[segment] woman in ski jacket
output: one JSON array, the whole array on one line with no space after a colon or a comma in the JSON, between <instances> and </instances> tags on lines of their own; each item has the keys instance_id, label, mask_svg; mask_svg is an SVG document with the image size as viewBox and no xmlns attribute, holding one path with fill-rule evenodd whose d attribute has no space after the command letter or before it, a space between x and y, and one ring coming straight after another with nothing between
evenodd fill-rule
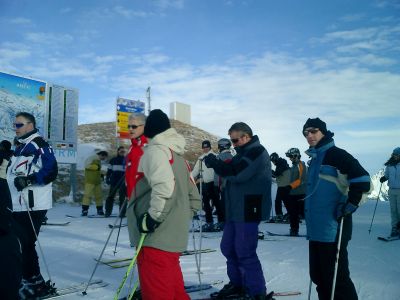
<instances>
[{"instance_id":1,"label":"woman in ski jacket","mask_svg":"<svg viewBox=\"0 0 400 300\"><path fill-rule=\"evenodd\" d=\"M138 268L143 300L162 299L170 299L185 300L189 299L184 289L183 278L179 262L180 252L187 249L190 222L194 214L201 206L200 196L190 172L190 167L183 157L185 142L184 138L171 128L168 117L160 110L153 110L147 118L144 133L150 139L139 164L138 174L142 174L137 182L127 209L129 213L134 212L128 223L131 243L137 246L142 232L147 234L138 257Z\"/></svg>"}]
</instances>

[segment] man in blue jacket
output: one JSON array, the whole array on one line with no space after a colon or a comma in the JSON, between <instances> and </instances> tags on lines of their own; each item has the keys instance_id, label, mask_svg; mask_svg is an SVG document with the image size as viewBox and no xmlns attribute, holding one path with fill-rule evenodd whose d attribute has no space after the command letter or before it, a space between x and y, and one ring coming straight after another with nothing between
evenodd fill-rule
<instances>
[{"instance_id":1,"label":"man in blue jacket","mask_svg":"<svg viewBox=\"0 0 400 300\"><path fill-rule=\"evenodd\" d=\"M338 240L339 224L343 218L343 227L334 295L334 300L353 300L358 299L356 291L349 272L347 246L352 234L352 214L357 209L363 194L370 190L370 177L368 173L353 156L344 150L335 146L332 132L327 130L326 123L318 118L310 119L303 125L303 134L310 146L306 152L311 158L307 178L307 195L305 199L305 214L307 229L307 237L309 241L309 267L311 280L316 284L319 299L330 299L331 297Z\"/></svg>"},{"instance_id":2,"label":"man in blue jacket","mask_svg":"<svg viewBox=\"0 0 400 300\"><path fill-rule=\"evenodd\" d=\"M228 132L232 143L237 153L228 164L218 159L213 155L209 155L204 158L206 166L213 169L220 176L226 179L225 196L225 223L221 245L221 251L227 260L227 271L230 282L218 292L211 295L214 299L222 299L236 295L241 299L272 299L272 294L266 295L266 286L262 268L256 252L258 241L258 226L261 221L269 218L271 207L271 165L268 152L260 143L258 138L247 124L239 122L232 125Z\"/></svg>"}]
</instances>

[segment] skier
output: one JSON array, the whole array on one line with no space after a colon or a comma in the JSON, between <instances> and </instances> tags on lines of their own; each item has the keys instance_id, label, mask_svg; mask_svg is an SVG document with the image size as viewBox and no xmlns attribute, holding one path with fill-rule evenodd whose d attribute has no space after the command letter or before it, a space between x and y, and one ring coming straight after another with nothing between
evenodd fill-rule
<instances>
[{"instance_id":1,"label":"skier","mask_svg":"<svg viewBox=\"0 0 400 300\"><path fill-rule=\"evenodd\" d=\"M21 112L16 115L14 126L19 145L15 150L8 167L7 172L7 179L12 199L13 213L13 217L14 221L13 226L22 246L22 271L23 278L20 286L19 295L21 299L25 299L43 296L53 292L54 291L50 282L45 282L40 272L38 257L37 253L35 249L36 237L39 233L41 225L44 220L48 209L52 208L52 182L56 179L58 172L57 162L52 149L46 141L39 135L35 118L32 114L25 112Z\"/></svg>"},{"instance_id":2,"label":"skier","mask_svg":"<svg viewBox=\"0 0 400 300\"><path fill-rule=\"evenodd\" d=\"M13 231L12 220L12 202L10 193L6 178L6 169L13 152L11 150L11 143L4 139L0 144L0 265L2 269L0 272L0 294L3 299L14 300L18 300L18 292L22 277L22 266L21 249L19 240Z\"/></svg>"},{"instance_id":3,"label":"skier","mask_svg":"<svg viewBox=\"0 0 400 300\"><path fill-rule=\"evenodd\" d=\"M307 168L305 163L300 160L301 156L298 148L291 148L284 154L290 159L292 163L292 167L290 169L290 184L282 188L288 194L287 206L289 214L290 226L290 236L298 236L300 217L304 217L304 200L306 188L306 184Z\"/></svg>"},{"instance_id":4,"label":"skier","mask_svg":"<svg viewBox=\"0 0 400 300\"><path fill-rule=\"evenodd\" d=\"M390 236L395 237L400 236L400 147L396 147L393 151L391 156L385 164L386 167L384 175L380 179L381 183L388 181L389 191L389 196L391 215L391 232Z\"/></svg>"},{"instance_id":5,"label":"skier","mask_svg":"<svg viewBox=\"0 0 400 300\"><path fill-rule=\"evenodd\" d=\"M224 223L225 219L224 215L225 213L225 202L224 197L225 192L226 180L215 172L214 173L214 185L217 197L218 205L220 213L218 221L214 226L214 231L219 231L223 230ZM226 163L230 163L233 157L231 149L231 144L230 140L226 138L223 138L217 141L219 153L216 158Z\"/></svg>"},{"instance_id":6,"label":"skier","mask_svg":"<svg viewBox=\"0 0 400 300\"><path fill-rule=\"evenodd\" d=\"M204 157L209 154L216 156L211 147L211 144L209 140L204 140L201 145L203 153L198 159L195 164L193 168L192 174L193 178L197 179L202 176L201 180L202 186L202 202L206 220L206 224L203 225L202 230L204 232L214 232L214 224L212 212L213 212L213 207L215 207L219 223L222 219L222 215L217 196L214 186L214 170L206 166L203 161ZM200 175L200 169L203 172Z\"/></svg>"},{"instance_id":7,"label":"skier","mask_svg":"<svg viewBox=\"0 0 400 300\"><path fill-rule=\"evenodd\" d=\"M131 140L131 146L128 153L126 157L125 179L127 190L127 201L126 208L127 206L126 214L127 218L128 230L130 237L133 235L134 230L136 230L136 223L131 220L135 220L133 208L130 204L131 197L135 197L135 189L137 181L143 177L143 173L138 172L139 162L143 154L143 148L147 145L148 141L144 134L144 127L146 119L145 115L141 113L133 113L129 115L128 122L128 128ZM131 241L133 240L131 237Z\"/></svg>"},{"instance_id":8,"label":"skier","mask_svg":"<svg viewBox=\"0 0 400 300\"><path fill-rule=\"evenodd\" d=\"M358 299L356 291L349 272L347 246L352 234L352 215L357 209L363 193L368 192L370 188L370 178L368 173L353 156L344 150L335 146L332 132L327 130L326 123L318 118L309 118L303 126L303 134L310 146L306 153L311 159L308 171L307 184L307 195L305 201L305 213L307 229L307 238L309 242L309 267L311 280L316 284L319 298L325 300L330 299L332 292L335 264L339 236L339 224L343 219L343 229L341 239L335 291L334 292L334 300L353 300ZM342 181L350 183L348 188L339 189Z\"/></svg>"},{"instance_id":9,"label":"skier","mask_svg":"<svg viewBox=\"0 0 400 300\"><path fill-rule=\"evenodd\" d=\"M109 217L113 211L114 198L118 190L119 196L119 210L121 213L121 217L125 217L125 208L122 207L126 196L126 189L124 177L125 173L125 146L120 146L117 150L117 156L112 158L109 162L109 164L106 175L106 183L110 185L109 193L105 203L105 217Z\"/></svg>"},{"instance_id":10,"label":"skier","mask_svg":"<svg viewBox=\"0 0 400 300\"><path fill-rule=\"evenodd\" d=\"M276 179L277 185L278 187L275 200L275 208L276 216L273 222L283 222L284 218L282 208L282 201L288 211L286 205L288 200L288 196L285 188L284 187L290 185L290 168L286 160L287 159L282 158L275 152L270 155L270 160L275 166L275 170L272 170L272 174Z\"/></svg>"},{"instance_id":11,"label":"skier","mask_svg":"<svg viewBox=\"0 0 400 300\"><path fill-rule=\"evenodd\" d=\"M133 219L129 219L132 230L131 243L138 245L141 233L147 234L137 259L142 299L147 300L159 299L172 300L186 300L190 299L185 291L182 272L179 262L180 252L187 249L190 222L195 212L201 207L200 196L190 172L189 165L182 156L185 145L185 139L173 129L166 114L158 109L151 111L145 123L144 134L149 140L148 146L144 147L144 153L140 161L138 172L143 175L137 182L128 207L128 211L133 210Z\"/></svg>"},{"instance_id":12,"label":"skier","mask_svg":"<svg viewBox=\"0 0 400 300\"><path fill-rule=\"evenodd\" d=\"M102 189L101 184L102 180L101 161L105 161L108 156L108 152L103 150L97 153L97 155L93 155L87 158L85 162L85 180L84 195L82 201L82 216L87 216L92 196L95 198L97 214L104 217L102 194Z\"/></svg>"},{"instance_id":13,"label":"skier","mask_svg":"<svg viewBox=\"0 0 400 300\"><path fill-rule=\"evenodd\" d=\"M258 138L247 124L242 122L237 122L232 125L228 133L237 153L229 164L217 159L212 153L203 158L206 166L213 169L220 176L226 179L225 198L225 222L221 244L221 251L227 260L227 271L230 282L223 287L219 292L213 293L211 297L221 299L228 297L235 299L271 299L271 294L266 295L266 285L261 264L256 252L258 241L258 228L260 221L269 218L271 206L271 166L268 152L260 143Z\"/></svg>"}]
</instances>

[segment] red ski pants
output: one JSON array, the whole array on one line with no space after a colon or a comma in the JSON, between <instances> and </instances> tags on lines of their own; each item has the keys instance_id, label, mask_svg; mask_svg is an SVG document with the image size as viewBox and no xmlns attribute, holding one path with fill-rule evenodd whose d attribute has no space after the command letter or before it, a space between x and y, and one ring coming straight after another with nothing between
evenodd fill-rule
<instances>
[{"instance_id":1,"label":"red ski pants","mask_svg":"<svg viewBox=\"0 0 400 300\"><path fill-rule=\"evenodd\" d=\"M140 287L143 300L190 300L190 298L185 291L184 287L183 276L181 270L179 259L180 253L173 252L169 252L150 247L143 247L140 251L138 258L138 270L140 282Z\"/></svg>"}]
</instances>

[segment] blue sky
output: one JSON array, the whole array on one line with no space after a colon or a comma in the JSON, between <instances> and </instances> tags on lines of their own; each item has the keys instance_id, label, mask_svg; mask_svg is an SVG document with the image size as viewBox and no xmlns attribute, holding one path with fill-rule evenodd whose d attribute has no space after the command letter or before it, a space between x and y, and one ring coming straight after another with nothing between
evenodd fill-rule
<instances>
[{"instance_id":1,"label":"blue sky","mask_svg":"<svg viewBox=\"0 0 400 300\"><path fill-rule=\"evenodd\" d=\"M152 108L160 108L168 112L170 102L180 101L191 105L193 125L223 137L232 123L239 121L247 122L270 152L277 152L281 155L292 146L304 150L309 147L301 134L302 126L308 117L321 117L335 134L336 145L346 149L360 160L370 172L376 172L384 163L394 147L400 146L400 0L343 0L331 1L309 0L261 0L233 1L206 0L108 1L92 0L26 1L0 0L0 70L27 76L80 89L79 124L115 120L115 100L117 96L133 99L145 100L147 86L152 86Z\"/></svg>"}]
</instances>

